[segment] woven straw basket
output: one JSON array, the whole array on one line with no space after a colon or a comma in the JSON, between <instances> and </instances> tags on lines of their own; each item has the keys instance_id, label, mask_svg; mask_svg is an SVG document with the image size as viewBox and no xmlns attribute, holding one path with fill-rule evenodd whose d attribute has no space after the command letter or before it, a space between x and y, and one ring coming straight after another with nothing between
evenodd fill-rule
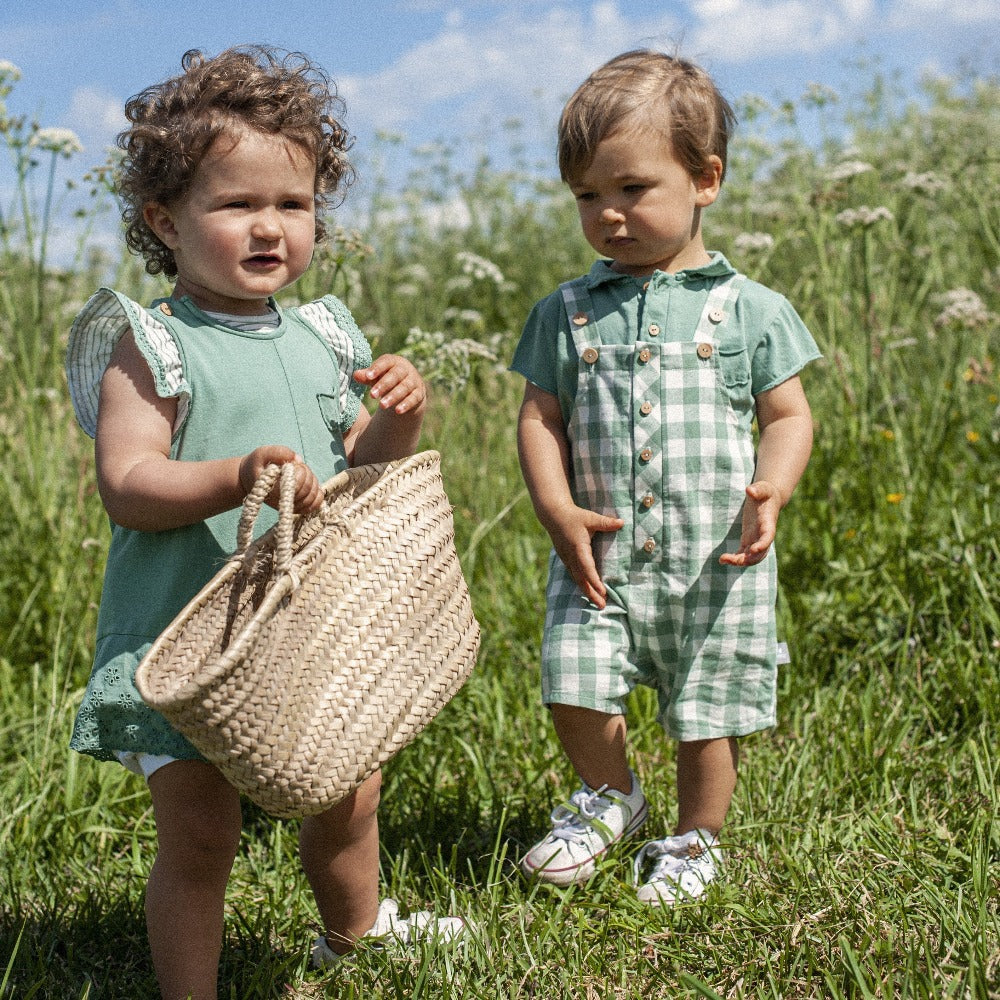
<instances>
[{"instance_id":1,"label":"woven straw basket","mask_svg":"<svg viewBox=\"0 0 1000 1000\"><path fill-rule=\"evenodd\" d=\"M244 503L234 556L156 641L137 669L136 684L144 700L168 719L242 793L274 815L289 817L319 813L344 798L377 768L415 738L462 685L475 664L480 634L454 546L452 512L442 485L438 453L427 450L403 461L352 468L325 483L326 501L316 514L293 518L294 472L289 464L281 474L282 508L277 525L251 544L253 523L280 470L270 466Z\"/></svg>"}]
</instances>

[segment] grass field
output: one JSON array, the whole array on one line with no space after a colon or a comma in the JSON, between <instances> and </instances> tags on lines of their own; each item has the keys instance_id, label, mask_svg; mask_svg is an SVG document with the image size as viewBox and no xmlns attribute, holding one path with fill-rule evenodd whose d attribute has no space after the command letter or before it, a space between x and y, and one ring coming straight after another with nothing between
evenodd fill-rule
<instances>
[{"instance_id":1,"label":"grass field","mask_svg":"<svg viewBox=\"0 0 1000 1000\"><path fill-rule=\"evenodd\" d=\"M295 826L246 808L245 842L230 886L222 997L771 998L1000 998L1000 369L1000 86L984 79L930 84L919 108L890 102L878 81L856 101L817 91L779 108L748 101L723 200L706 214L707 243L794 301L826 355L803 375L817 424L813 460L780 526L780 627L794 660L780 675L778 728L745 740L741 780L724 836L730 852L727 877L702 905L653 912L634 902L628 849L613 856L589 886L563 891L525 884L513 863L546 825L549 810L575 786L537 695L546 540L531 511L517 468L514 432L521 380L504 371L528 307L558 283L590 266L571 201L534 171L460 170L445 149L425 162L403 194L378 193L363 233L340 232L293 295L303 299L330 289L345 298L378 348L409 351L436 386L423 445L441 450L461 555L484 636L475 675L427 732L387 768L381 815L384 890L409 908L458 911L476 922L475 938L460 952L432 947L407 954L363 953L349 969L324 977L305 968L316 917L295 858ZM155 996L141 901L155 842L148 796L140 780L67 751L69 731L88 674L108 529L94 486L92 447L74 423L61 368L69 320L101 280L144 300L159 289L129 260L109 262L87 248L102 196L79 222L79 256L71 267L46 264L61 155L73 150L16 116L16 80L0 71L0 139L20 169L18 199L0 207L0 904L0 997L117 1000ZM638 691L629 717L635 767L651 800L651 837L673 825L673 750L656 728L652 697ZM848 138L812 150L798 136L808 115L842 126ZM441 222L443 205L462 205L461 222Z\"/></svg>"}]
</instances>

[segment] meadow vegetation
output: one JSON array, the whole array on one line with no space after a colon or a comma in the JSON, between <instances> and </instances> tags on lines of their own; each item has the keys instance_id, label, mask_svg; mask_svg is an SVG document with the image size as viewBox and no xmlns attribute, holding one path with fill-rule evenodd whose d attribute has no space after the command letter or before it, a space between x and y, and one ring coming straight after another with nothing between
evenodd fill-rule
<instances>
[{"instance_id":1,"label":"meadow vegetation","mask_svg":"<svg viewBox=\"0 0 1000 1000\"><path fill-rule=\"evenodd\" d=\"M462 558L484 638L475 675L426 733L387 768L381 815L385 891L407 908L461 912L476 923L474 938L464 949L362 954L351 967L323 976L305 968L316 918L295 858L295 826L246 808L245 843L231 880L222 997L765 998L1000 998L1000 294L1000 83L986 78L929 81L920 101L898 102L877 75L863 94L848 99L817 88L780 106L747 99L723 199L706 216L707 243L794 301L825 355L803 374L817 424L813 460L780 526L780 628L793 659L781 672L778 728L745 740L741 780L726 832L728 876L703 904L660 913L635 902L627 849L605 864L589 887L561 891L524 883L513 865L573 783L536 692L547 542L535 520L517 468L514 428L522 381L505 370L523 319L534 300L590 265L570 198L534 166L460 168L453 149L427 153L401 193L376 186L361 232L339 230L288 301L332 290L346 300L378 349L410 352L435 386L423 445L440 450ZM16 197L0 205L0 783L0 997L117 1000L155 995L141 901L155 840L148 797L140 780L67 751L68 732L88 674L108 528L95 487L92 446L74 423L61 362L71 317L101 282L144 300L161 290L133 261L92 251L91 231L108 206L105 170L95 170L93 207L80 216L77 259L54 267L49 258L64 156L79 156L71 138L16 115L16 69L0 62L0 142L18 169ZM636 767L651 800L651 837L672 826L673 752L654 724L654 699L638 691L630 715Z\"/></svg>"}]
</instances>

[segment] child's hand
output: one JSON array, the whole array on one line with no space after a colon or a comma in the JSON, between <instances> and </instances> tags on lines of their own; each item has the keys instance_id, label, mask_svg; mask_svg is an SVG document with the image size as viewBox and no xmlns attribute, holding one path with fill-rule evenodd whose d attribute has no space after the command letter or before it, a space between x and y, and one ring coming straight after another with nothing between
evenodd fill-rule
<instances>
[{"instance_id":1,"label":"child's hand","mask_svg":"<svg viewBox=\"0 0 1000 1000\"><path fill-rule=\"evenodd\" d=\"M718 561L722 564L742 567L757 564L764 559L775 538L778 517L783 505L782 496L775 485L767 481L757 481L746 488L747 499L744 506L740 549L734 553L723 553Z\"/></svg>"},{"instance_id":2,"label":"child's hand","mask_svg":"<svg viewBox=\"0 0 1000 1000\"><path fill-rule=\"evenodd\" d=\"M391 409L398 415L422 409L427 397L426 384L412 363L399 355L386 354L377 358L369 368L356 371L353 377L358 381L371 387L370 392L373 399L377 400L381 409Z\"/></svg>"},{"instance_id":3,"label":"child's hand","mask_svg":"<svg viewBox=\"0 0 1000 1000\"><path fill-rule=\"evenodd\" d=\"M606 589L598 571L593 555L592 538L596 532L616 532L625 524L622 519L601 514L570 504L547 512L546 525L557 554L586 599L600 609L606 607Z\"/></svg>"},{"instance_id":4,"label":"child's hand","mask_svg":"<svg viewBox=\"0 0 1000 1000\"><path fill-rule=\"evenodd\" d=\"M239 471L240 486L248 494L266 466L270 464L283 465L291 462L296 464L296 487L293 511L298 514L309 513L318 509L322 503L324 495L318 479L301 457L288 447L277 445L261 446L245 456L240 462ZM278 508L280 488L277 483L264 501L271 507Z\"/></svg>"}]
</instances>

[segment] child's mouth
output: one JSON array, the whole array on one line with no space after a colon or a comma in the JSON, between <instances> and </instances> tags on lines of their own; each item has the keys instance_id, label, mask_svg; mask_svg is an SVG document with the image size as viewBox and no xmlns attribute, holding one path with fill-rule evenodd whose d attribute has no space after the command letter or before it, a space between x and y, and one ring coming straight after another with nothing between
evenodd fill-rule
<instances>
[{"instance_id":1,"label":"child's mouth","mask_svg":"<svg viewBox=\"0 0 1000 1000\"><path fill-rule=\"evenodd\" d=\"M252 266L273 266L280 263L280 258L274 255L266 254L258 254L248 258L247 263Z\"/></svg>"}]
</instances>

